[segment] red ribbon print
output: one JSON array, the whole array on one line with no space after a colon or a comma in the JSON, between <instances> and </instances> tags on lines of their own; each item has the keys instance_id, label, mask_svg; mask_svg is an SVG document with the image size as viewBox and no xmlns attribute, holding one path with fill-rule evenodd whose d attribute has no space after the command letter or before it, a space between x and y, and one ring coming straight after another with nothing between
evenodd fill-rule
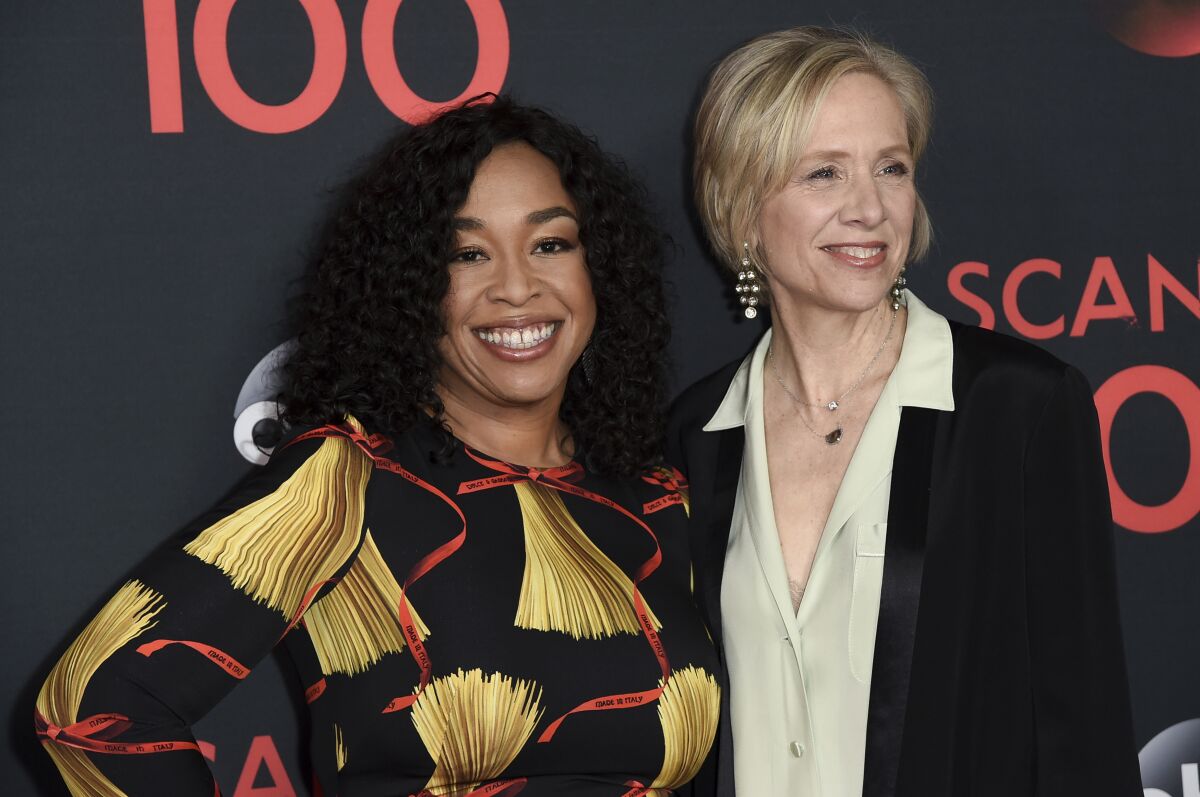
<instances>
[{"instance_id":1,"label":"red ribbon print","mask_svg":"<svg viewBox=\"0 0 1200 797\"><path fill-rule=\"evenodd\" d=\"M682 496L677 493L672 493L654 500L643 505L643 514L652 514L670 506L684 503Z\"/></svg>"},{"instance_id":2,"label":"red ribbon print","mask_svg":"<svg viewBox=\"0 0 1200 797\"><path fill-rule=\"evenodd\" d=\"M435 567L455 553L466 541L467 521L460 507L440 490L383 455L392 448L392 442L387 437L377 434L366 436L347 425L325 426L297 436L288 445L312 438L342 437L351 441L372 460L375 467L401 476L414 485L435 495L451 507L461 521L461 528L457 535L418 561L406 576L402 585L398 611L401 626L410 654L420 669L420 680L414 693L394 698L383 708L382 713L391 713L411 706L430 682L432 669L429 657L407 604L406 596L410 587Z\"/></svg>"},{"instance_id":3,"label":"red ribbon print","mask_svg":"<svg viewBox=\"0 0 1200 797\"><path fill-rule=\"evenodd\" d=\"M93 715L65 727L56 726L35 710L35 731L43 742L50 741L58 744L96 753L125 755L136 754L150 754L186 750L200 751L199 744L189 741L169 741L126 743L106 741L129 729L133 723L124 715L113 713Z\"/></svg>"},{"instance_id":4,"label":"red ribbon print","mask_svg":"<svg viewBox=\"0 0 1200 797\"><path fill-rule=\"evenodd\" d=\"M527 778L517 778L491 782L483 785L467 793L464 797L509 797L522 791L527 784ZM428 790L423 790L410 797L434 797L433 793Z\"/></svg>"},{"instance_id":5,"label":"red ribbon print","mask_svg":"<svg viewBox=\"0 0 1200 797\"><path fill-rule=\"evenodd\" d=\"M323 695L327 687L326 678L322 678L305 690L305 698L307 704L312 704Z\"/></svg>"},{"instance_id":6,"label":"red ribbon print","mask_svg":"<svg viewBox=\"0 0 1200 797\"><path fill-rule=\"evenodd\" d=\"M414 485L431 493L451 507L462 523L458 534L419 560L409 572L402 585L398 614L409 652L420 669L420 681L412 694L395 697L383 710L383 714L399 711L412 705L431 681L432 665L405 598L410 587L439 564L454 554L466 542L467 520L461 508L444 492L382 455L392 448L391 440L381 435L364 435L348 425L326 426L298 436L288 445L312 438L342 437L351 441L370 458L377 468L399 475ZM661 565L662 552L653 530L638 516L613 500L572 484L582 476L583 467L574 461L563 467L543 470L521 468L486 458L464 447L465 453L478 463L494 471L497 475L462 483L456 494L463 495L529 480L602 505L621 513L645 531L655 545L653 555L639 566L632 578L634 612L661 670L664 686L670 675L670 666L661 640L650 619L639 585ZM661 697L663 686L648 690L603 696L586 701L554 720L538 738L539 743L549 742L567 717L580 712L629 708L647 704ZM502 788L518 782L495 782L475 791L472 795L501 795L514 794ZM667 476L647 477L647 481L676 489L683 477L676 471Z\"/></svg>"},{"instance_id":7,"label":"red ribbon print","mask_svg":"<svg viewBox=\"0 0 1200 797\"><path fill-rule=\"evenodd\" d=\"M250 673L250 668L239 663L235 658L215 647L198 642L183 640L159 639L139 646L135 651L147 658L167 647L173 645L182 645L198 652L214 664L221 667L230 675L239 680L243 679Z\"/></svg>"},{"instance_id":8,"label":"red ribbon print","mask_svg":"<svg viewBox=\"0 0 1200 797\"><path fill-rule=\"evenodd\" d=\"M664 686L670 675L670 666L662 642L650 619L639 585L660 566L662 559L661 548L653 531L644 521L615 501L572 484L582 474L582 466L574 461L564 467L545 470L520 468L503 462L488 459L466 448L466 454L479 463L503 475L462 483L457 493L462 494L528 480L602 505L620 512L644 530L654 543L654 554L640 565L632 578L634 611L643 632L660 667ZM622 709L644 705L658 699L664 690L661 686L649 690L603 696L586 701L554 720L538 738L539 743L549 742L566 719L573 714L590 711Z\"/></svg>"},{"instance_id":9,"label":"red ribbon print","mask_svg":"<svg viewBox=\"0 0 1200 797\"><path fill-rule=\"evenodd\" d=\"M677 492L688 485L687 480L677 468L658 467L641 478L647 483L659 485L671 492Z\"/></svg>"},{"instance_id":10,"label":"red ribbon print","mask_svg":"<svg viewBox=\"0 0 1200 797\"><path fill-rule=\"evenodd\" d=\"M642 477L643 482L663 487L669 494L643 505L643 514L651 514L673 505L686 504L682 491L687 489L688 482L681 472L675 468L660 467L655 469L649 474Z\"/></svg>"}]
</instances>

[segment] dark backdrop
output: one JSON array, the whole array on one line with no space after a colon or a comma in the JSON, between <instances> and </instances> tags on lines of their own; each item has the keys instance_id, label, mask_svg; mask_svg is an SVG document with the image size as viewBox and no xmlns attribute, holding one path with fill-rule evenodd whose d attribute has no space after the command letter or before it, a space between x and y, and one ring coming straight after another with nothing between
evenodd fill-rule
<instances>
[{"instance_id":1,"label":"dark backdrop","mask_svg":"<svg viewBox=\"0 0 1200 797\"><path fill-rule=\"evenodd\" d=\"M939 103L935 136L919 180L938 230L933 254L911 274L914 290L944 315L1032 338L1085 371L1097 390L1112 462L1122 607L1139 745L1160 735L1153 773L1143 766L1149 794L1184 797L1181 766L1200 761L1200 683L1197 676L1200 541L1200 156L1200 1L983 3L586 0L358 0L155 0L89 3L8 0L0 10L0 241L0 310L3 526L9 556L3 581L7 741L2 753L6 794L66 794L31 731L32 704L45 671L134 562L219 495L247 468L231 437L239 390L258 361L283 340L284 304L337 187L376 144L423 111L412 97L438 102L501 87L574 120L626 160L649 185L662 222L677 242L670 261L677 388L744 352L762 327L736 318L729 281L714 267L688 206L688 128L702 82L715 60L752 35L798 24L854 24L897 46L927 69ZM269 661L200 725L224 792L238 797L308 793L285 665Z\"/></svg>"}]
</instances>

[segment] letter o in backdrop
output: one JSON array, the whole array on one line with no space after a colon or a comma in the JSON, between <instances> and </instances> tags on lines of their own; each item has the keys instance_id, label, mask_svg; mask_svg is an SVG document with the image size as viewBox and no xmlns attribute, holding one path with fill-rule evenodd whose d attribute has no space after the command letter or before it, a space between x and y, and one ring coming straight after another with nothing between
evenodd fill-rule
<instances>
[{"instance_id":1,"label":"letter o in backdrop","mask_svg":"<svg viewBox=\"0 0 1200 797\"><path fill-rule=\"evenodd\" d=\"M345 74L347 55L345 27L336 0L298 0L310 20L314 41L314 60L309 80L303 91L294 99L282 105L269 105L258 102L246 94L234 76L228 55L228 23L236 0L202 0L197 10L194 25L194 54L200 79L212 101L228 118L243 127L261 133L288 133L307 126L324 114L338 94Z\"/></svg>"},{"instance_id":2,"label":"letter o in backdrop","mask_svg":"<svg viewBox=\"0 0 1200 797\"><path fill-rule=\"evenodd\" d=\"M1095 402L1099 416L1104 462L1107 472L1115 522L1129 530L1144 533L1161 533L1179 528L1200 513L1200 388L1179 372L1166 367L1155 365L1140 365L1123 370L1110 378L1096 391ZM1111 429L1116 413L1129 397L1146 392L1158 393L1171 401L1182 415L1187 431L1189 450L1188 469L1182 486L1176 495L1165 503L1155 506L1146 506L1133 501L1120 487L1114 475L1110 452Z\"/></svg>"},{"instance_id":3,"label":"letter o in backdrop","mask_svg":"<svg viewBox=\"0 0 1200 797\"><path fill-rule=\"evenodd\" d=\"M404 80L395 57L394 41L395 19L402 0L369 0L365 9L362 26L362 51L368 78L379 98L393 114L411 124L420 124L442 110L458 104L471 97L487 92L499 92L505 79L509 60L509 33L506 18L499 0L466 0L477 31L478 51L474 75L466 88L457 98L444 102L432 102L419 97Z\"/></svg>"}]
</instances>

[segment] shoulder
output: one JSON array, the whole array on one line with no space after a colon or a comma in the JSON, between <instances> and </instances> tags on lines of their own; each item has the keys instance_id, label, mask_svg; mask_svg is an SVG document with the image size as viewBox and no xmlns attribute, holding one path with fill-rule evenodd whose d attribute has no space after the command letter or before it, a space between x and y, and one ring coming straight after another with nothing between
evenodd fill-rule
<instances>
[{"instance_id":1,"label":"shoulder","mask_svg":"<svg viewBox=\"0 0 1200 797\"><path fill-rule=\"evenodd\" d=\"M1036 392L1051 391L1074 368L1046 350L1031 343L1003 333L950 321L954 352L954 378L956 394L980 381L990 383L1001 380L1013 386L1024 386Z\"/></svg>"},{"instance_id":2,"label":"shoulder","mask_svg":"<svg viewBox=\"0 0 1200 797\"><path fill-rule=\"evenodd\" d=\"M289 428L280 442L272 451L266 467L268 471L294 471L316 458L327 461L335 467L363 466L394 448L392 439L384 435L371 432L352 416L347 416L343 422L320 425L305 425Z\"/></svg>"},{"instance_id":3,"label":"shoulder","mask_svg":"<svg viewBox=\"0 0 1200 797\"><path fill-rule=\"evenodd\" d=\"M1049 352L1029 342L1001 333L950 321L954 350L953 389L957 412L986 404L996 419L1015 416L1030 420L1039 417L1049 402L1062 391L1090 398L1090 390L1086 379L1080 371Z\"/></svg>"},{"instance_id":4,"label":"shoulder","mask_svg":"<svg viewBox=\"0 0 1200 797\"><path fill-rule=\"evenodd\" d=\"M736 373L744 361L744 357L729 363L699 380L683 391L673 403L668 421L666 459L668 465L679 468L685 473L691 473L696 456L707 457L699 452L706 450L702 441L708 436L715 442L715 437L701 433L703 428L714 415L727 393Z\"/></svg>"},{"instance_id":5,"label":"shoulder","mask_svg":"<svg viewBox=\"0 0 1200 797\"><path fill-rule=\"evenodd\" d=\"M724 398L734 376L744 360L744 356L723 365L715 371L700 379L682 391L672 404L670 414L670 425L673 431L703 426L716 411Z\"/></svg>"}]
</instances>

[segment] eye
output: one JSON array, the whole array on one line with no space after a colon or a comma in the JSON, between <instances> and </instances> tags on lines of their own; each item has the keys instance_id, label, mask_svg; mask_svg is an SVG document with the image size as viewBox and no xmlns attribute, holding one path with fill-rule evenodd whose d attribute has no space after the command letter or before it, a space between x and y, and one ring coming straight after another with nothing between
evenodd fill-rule
<instances>
[{"instance_id":1,"label":"eye","mask_svg":"<svg viewBox=\"0 0 1200 797\"><path fill-rule=\"evenodd\" d=\"M576 248L574 244L564 239L555 237L540 240L535 244L534 251L535 254L553 254L569 252Z\"/></svg>"},{"instance_id":2,"label":"eye","mask_svg":"<svg viewBox=\"0 0 1200 797\"><path fill-rule=\"evenodd\" d=\"M894 177L900 177L909 174L909 169L905 164L897 162L885 166L880 170L882 175Z\"/></svg>"},{"instance_id":3,"label":"eye","mask_svg":"<svg viewBox=\"0 0 1200 797\"><path fill-rule=\"evenodd\" d=\"M825 166L811 172L807 175L807 179L816 180L827 180L832 179L836 176L835 171L833 166Z\"/></svg>"},{"instance_id":4,"label":"eye","mask_svg":"<svg viewBox=\"0 0 1200 797\"><path fill-rule=\"evenodd\" d=\"M481 250L477 248L467 248L454 253L451 258L451 262L460 263L475 263L480 261L486 259L485 253Z\"/></svg>"}]
</instances>

